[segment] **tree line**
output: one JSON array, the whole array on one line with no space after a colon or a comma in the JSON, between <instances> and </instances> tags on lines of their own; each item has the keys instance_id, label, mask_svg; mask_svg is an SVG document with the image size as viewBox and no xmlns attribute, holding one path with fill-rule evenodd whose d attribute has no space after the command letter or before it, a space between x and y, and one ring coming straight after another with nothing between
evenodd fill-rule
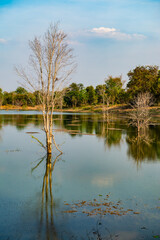
<instances>
[{"instance_id":1,"label":"tree line","mask_svg":"<svg viewBox=\"0 0 160 240\"><path fill-rule=\"evenodd\" d=\"M115 77L110 76L104 80L104 84L98 85L95 88L91 85L86 87L81 83L73 83L66 87L60 91L55 92L56 96L55 108L63 109L64 108L71 108L80 107L88 105L92 105L101 104L110 105L128 103L132 101L139 93L149 92L153 96L155 104L160 101L160 71L158 66L139 66L134 69L128 72L129 81L124 89L124 82L121 76ZM9 92L3 91L0 87L0 105L30 106L36 106L41 104L40 96L39 91L29 92L23 87L18 87L15 91Z\"/></svg>"}]
</instances>

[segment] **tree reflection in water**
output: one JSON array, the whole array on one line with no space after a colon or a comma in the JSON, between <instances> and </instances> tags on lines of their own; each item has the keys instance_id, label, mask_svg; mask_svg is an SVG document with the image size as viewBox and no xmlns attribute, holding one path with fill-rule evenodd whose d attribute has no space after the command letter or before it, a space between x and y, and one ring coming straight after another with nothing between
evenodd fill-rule
<instances>
[{"instance_id":1,"label":"tree reflection in water","mask_svg":"<svg viewBox=\"0 0 160 240\"><path fill-rule=\"evenodd\" d=\"M127 152L128 156L133 158L138 165L139 166L141 162L145 161L149 162L150 161L157 161L160 157L160 126L156 125L152 126L146 126L137 132L135 128L130 126L128 127L127 119L123 118L117 119L117 116L110 114L108 118L105 118L101 115L63 115L60 121L55 121L55 125L67 132L72 136L81 136L84 134L95 134L99 138L104 140L104 144L106 149L111 147L116 146L120 147L123 140L122 136L125 136L126 142L128 146Z\"/></svg>"},{"instance_id":2,"label":"tree reflection in water","mask_svg":"<svg viewBox=\"0 0 160 240\"><path fill-rule=\"evenodd\" d=\"M72 136L81 136L84 134L95 134L97 138L100 138L104 140L104 144L106 149L111 147L116 146L120 147L123 140L122 136L126 136L125 137L128 147L128 156L134 158L135 162L139 164L143 161L157 161L160 157L160 125L149 126L145 126L138 133L134 127L128 127L128 121L126 116L118 116L110 113L105 119L101 114L93 115L82 115L84 114L76 115L61 115L60 121L55 119L54 124L59 128L67 132Z\"/></svg>"},{"instance_id":3,"label":"tree reflection in water","mask_svg":"<svg viewBox=\"0 0 160 240\"><path fill-rule=\"evenodd\" d=\"M159 159L160 157L157 150L157 142L154 137L153 134L153 133L149 127L143 127L136 135L135 132L131 132L127 134L126 140L128 144L128 156L133 158L136 162L137 166L137 169L143 161L153 161Z\"/></svg>"},{"instance_id":4,"label":"tree reflection in water","mask_svg":"<svg viewBox=\"0 0 160 240\"><path fill-rule=\"evenodd\" d=\"M110 149L113 146L120 147L122 146L122 142L125 138L129 149L127 151L129 157L132 157L135 161L139 163L143 161L157 161L160 157L160 125L156 124L142 129L138 134L135 128L130 126L128 127L126 115L118 115L110 113L105 119L102 114L55 114L53 117L54 125L56 132L61 131L67 133L72 137L86 135L96 135L96 137L104 141L104 145L106 149ZM24 115L13 114L7 115L0 115L0 128L7 125L16 126L17 130L21 131L28 127L27 126L31 124L36 127L41 128L42 124L42 115Z\"/></svg>"},{"instance_id":5,"label":"tree reflection in water","mask_svg":"<svg viewBox=\"0 0 160 240\"><path fill-rule=\"evenodd\" d=\"M90 225L88 231L86 228L85 236L82 236L80 232L79 234L73 230L75 229L65 228L63 229L64 225L62 228L57 223L55 219L55 204L53 194L52 175L57 161L59 161L62 154L59 154L53 161L53 157L50 156L52 155L46 155L42 158L40 160L35 167L32 168L32 172L38 168L42 162L46 160L45 173L43 177L43 180L41 196L42 196L41 200L40 219L37 231L37 237L36 239L40 240L44 239L49 240L53 239L55 240L74 239L72 240L83 239L93 240L114 239L111 237L113 237L106 225L103 225L101 217L92 225L91 226ZM62 211L61 214L63 215Z\"/></svg>"},{"instance_id":6,"label":"tree reflection in water","mask_svg":"<svg viewBox=\"0 0 160 240\"><path fill-rule=\"evenodd\" d=\"M33 172L46 158L46 164L45 173L43 178L42 191L41 211L40 219L40 223L38 233L38 239L45 239L49 240L52 239L59 240L55 225L54 218L54 202L52 188L52 174L54 170L56 162L61 158L59 157L63 154L59 154L53 161L51 155L45 155L32 170Z\"/></svg>"},{"instance_id":7,"label":"tree reflection in water","mask_svg":"<svg viewBox=\"0 0 160 240\"><path fill-rule=\"evenodd\" d=\"M97 123L96 133L97 137L105 139L104 140L104 144L106 149L111 147L112 145L116 146L120 146L121 139L122 137L122 133L121 122L117 120L116 122L114 118L106 118L108 119L103 119L103 121L99 121L98 125Z\"/></svg>"}]
</instances>

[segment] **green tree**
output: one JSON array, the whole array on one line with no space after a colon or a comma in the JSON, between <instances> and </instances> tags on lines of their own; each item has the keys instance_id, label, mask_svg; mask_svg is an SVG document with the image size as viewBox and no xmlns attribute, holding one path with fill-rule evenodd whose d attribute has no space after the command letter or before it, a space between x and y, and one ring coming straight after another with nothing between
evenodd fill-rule
<instances>
[{"instance_id":1,"label":"green tree","mask_svg":"<svg viewBox=\"0 0 160 240\"><path fill-rule=\"evenodd\" d=\"M160 101L160 70L158 70L158 73L157 78L153 87L154 90L153 93L156 100L156 101Z\"/></svg>"},{"instance_id":2,"label":"green tree","mask_svg":"<svg viewBox=\"0 0 160 240\"><path fill-rule=\"evenodd\" d=\"M76 107L78 105L79 101L79 86L75 83L74 83L70 84L70 85L66 91L66 93L64 97L64 99L66 106L71 107Z\"/></svg>"},{"instance_id":3,"label":"green tree","mask_svg":"<svg viewBox=\"0 0 160 240\"><path fill-rule=\"evenodd\" d=\"M121 76L119 77L114 77L110 76L105 80L106 88L106 92L110 98L110 100L112 104L116 103L120 103L120 99L119 97L123 90L122 88L123 84L122 82L122 78Z\"/></svg>"},{"instance_id":4,"label":"green tree","mask_svg":"<svg viewBox=\"0 0 160 240\"><path fill-rule=\"evenodd\" d=\"M80 106L83 105L87 104L88 96L87 98L87 93L86 89L83 84L79 83L81 84L78 84L79 88L79 102Z\"/></svg>"},{"instance_id":5,"label":"green tree","mask_svg":"<svg viewBox=\"0 0 160 240\"><path fill-rule=\"evenodd\" d=\"M15 93L16 92L9 92L9 93L5 91L3 94L3 105L14 105Z\"/></svg>"},{"instance_id":6,"label":"green tree","mask_svg":"<svg viewBox=\"0 0 160 240\"><path fill-rule=\"evenodd\" d=\"M146 92L150 92L152 95L156 97L160 95L160 74L158 70L158 66L139 66L137 67L131 71L128 72L129 81L127 85L127 92L129 96L129 99L131 99L134 97L138 95L138 93Z\"/></svg>"},{"instance_id":7,"label":"green tree","mask_svg":"<svg viewBox=\"0 0 160 240\"><path fill-rule=\"evenodd\" d=\"M103 101L102 92L105 90L106 93L106 86L104 85L97 85L95 89L96 97L97 97L97 101L98 103L102 103Z\"/></svg>"},{"instance_id":8,"label":"green tree","mask_svg":"<svg viewBox=\"0 0 160 240\"><path fill-rule=\"evenodd\" d=\"M36 99L36 95L35 97L34 93L28 92L27 90L22 87L18 87L14 93L14 105L19 106L35 106Z\"/></svg>"},{"instance_id":9,"label":"green tree","mask_svg":"<svg viewBox=\"0 0 160 240\"><path fill-rule=\"evenodd\" d=\"M14 105L19 106L27 106L27 95L25 94L15 94L14 97Z\"/></svg>"},{"instance_id":10,"label":"green tree","mask_svg":"<svg viewBox=\"0 0 160 240\"><path fill-rule=\"evenodd\" d=\"M36 105L36 95L35 97L34 93L27 92L29 93L23 95L27 96L26 97L27 102L27 106L32 106L32 107Z\"/></svg>"},{"instance_id":11,"label":"green tree","mask_svg":"<svg viewBox=\"0 0 160 240\"><path fill-rule=\"evenodd\" d=\"M65 105L68 107L72 107L81 106L82 104L86 104L87 100L87 97L86 90L83 85L82 83L78 84L74 83L72 83L66 91L64 98Z\"/></svg>"},{"instance_id":12,"label":"green tree","mask_svg":"<svg viewBox=\"0 0 160 240\"><path fill-rule=\"evenodd\" d=\"M88 86L86 89L87 94L88 98L88 104L95 104L97 101L95 90L93 86Z\"/></svg>"},{"instance_id":13,"label":"green tree","mask_svg":"<svg viewBox=\"0 0 160 240\"><path fill-rule=\"evenodd\" d=\"M42 101L41 99L41 95L40 91L37 91L33 92L33 93L35 100L35 105L40 105Z\"/></svg>"},{"instance_id":14,"label":"green tree","mask_svg":"<svg viewBox=\"0 0 160 240\"><path fill-rule=\"evenodd\" d=\"M18 87L15 92L18 94L26 94L27 92L27 90L22 87Z\"/></svg>"},{"instance_id":15,"label":"green tree","mask_svg":"<svg viewBox=\"0 0 160 240\"><path fill-rule=\"evenodd\" d=\"M0 89L0 107L2 105L3 99L3 92L1 88Z\"/></svg>"}]
</instances>

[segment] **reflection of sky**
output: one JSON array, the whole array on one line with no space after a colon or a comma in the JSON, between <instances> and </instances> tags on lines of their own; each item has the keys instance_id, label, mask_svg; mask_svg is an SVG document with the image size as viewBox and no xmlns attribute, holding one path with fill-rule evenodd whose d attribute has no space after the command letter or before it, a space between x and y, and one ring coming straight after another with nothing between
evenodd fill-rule
<instances>
[{"instance_id":1,"label":"reflection of sky","mask_svg":"<svg viewBox=\"0 0 160 240\"><path fill-rule=\"evenodd\" d=\"M102 187L109 186L113 186L114 180L114 176L110 175L112 176L106 176L108 177L104 176L96 176L91 180L93 181L91 181L94 186Z\"/></svg>"},{"instance_id":2,"label":"reflection of sky","mask_svg":"<svg viewBox=\"0 0 160 240\"><path fill-rule=\"evenodd\" d=\"M77 71L73 77L73 81L81 82L87 85L91 84L96 85L102 83L105 77L110 74L114 75L118 75L122 74L125 79L128 71L132 69L137 65L158 64L160 59L160 32L159 28L160 22L159 14L160 8L160 2L155 0L146 0L142 1L134 0L115 0L111 1L107 0L71 0L67 1L63 0L58 1L44 0L27 1L19 0L2 0L0 3L0 63L1 87L5 90L14 90L17 85L17 77L13 71L13 64L26 64L28 59L28 49L27 42L35 36L43 34L50 22L54 22L60 20L62 28L69 33L69 42L75 49L75 54L77 57L78 67Z\"/></svg>"}]
</instances>

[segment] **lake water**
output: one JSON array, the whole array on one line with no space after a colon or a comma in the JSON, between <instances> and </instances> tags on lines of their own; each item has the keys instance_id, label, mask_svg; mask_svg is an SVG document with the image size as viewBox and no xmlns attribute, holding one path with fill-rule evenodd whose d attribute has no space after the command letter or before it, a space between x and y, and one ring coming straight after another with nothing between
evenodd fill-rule
<instances>
[{"instance_id":1,"label":"lake water","mask_svg":"<svg viewBox=\"0 0 160 240\"><path fill-rule=\"evenodd\" d=\"M99 239L128 240L160 238L160 127L157 123L152 125L137 137L136 129L129 127L127 118L113 116L109 122L103 120L101 114L76 114L68 113L64 114L56 113L54 117L54 125L55 139L63 153L59 157L57 151L53 150L52 160L48 159L43 149L32 136L33 135L44 143L46 138L43 132L42 115L37 112L0 111L0 240L36 240L40 239L47 240L54 239L58 240L79 239Z\"/></svg>"}]
</instances>

